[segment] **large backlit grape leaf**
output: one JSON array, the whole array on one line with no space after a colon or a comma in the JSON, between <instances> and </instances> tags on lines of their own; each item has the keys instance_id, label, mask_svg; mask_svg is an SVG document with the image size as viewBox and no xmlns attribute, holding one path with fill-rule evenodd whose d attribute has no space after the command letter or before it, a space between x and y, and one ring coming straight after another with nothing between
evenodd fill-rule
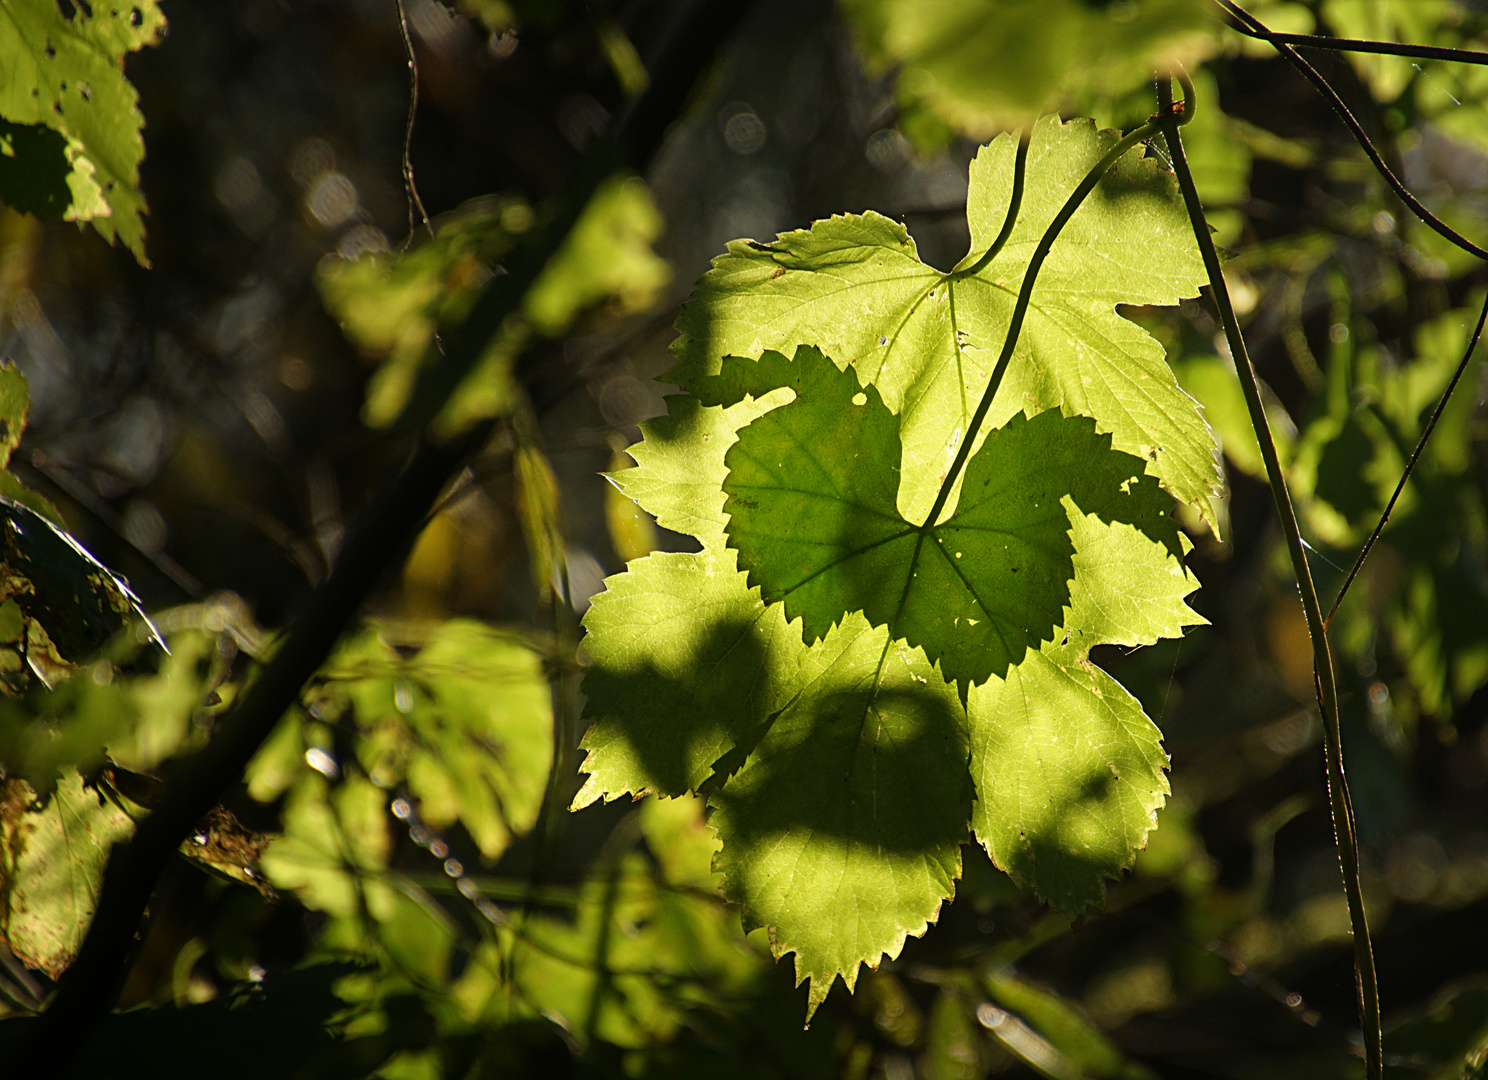
<instances>
[{"instance_id":1,"label":"large backlit grape leaf","mask_svg":"<svg viewBox=\"0 0 1488 1080\"><path fill-rule=\"evenodd\" d=\"M1150 77L1152 70L1176 59L1189 59L1202 48L1215 19L1206 6L1186 0L1125 0L1121 3L1092 3L1087 0L925 0L913 4L884 0L843 0L842 10L871 63L883 69L897 69L901 102L927 107L957 130L980 137L1027 120L1083 91L1129 90Z\"/></svg>"},{"instance_id":2,"label":"large backlit grape leaf","mask_svg":"<svg viewBox=\"0 0 1488 1080\"><path fill-rule=\"evenodd\" d=\"M1048 224L1087 171L1118 138L1088 122L1047 118L1033 127L1021 213L1002 252L974 276L943 273L920 261L905 226L874 213L833 217L765 244L737 240L701 280L679 319L672 381L690 391L698 378L718 373L724 355L756 357L769 348L790 355L801 344L814 345L876 386L886 406L900 417L903 448L899 511L911 521L925 518L1000 351L1026 264ZM1206 277L1173 179L1157 162L1128 156L1115 166L1067 224L1041 270L1018 346L980 436L1018 412L1053 409L1093 417L1118 450L1152 460L1150 471L1173 496L1209 516L1208 498L1220 489L1214 442L1194 402L1179 389L1157 340L1115 312L1117 304L1171 304L1196 293ZM970 266L1000 230L1011 187L1016 139L1006 134L981 150L971 165L968 211L972 247L962 266Z\"/></svg>"},{"instance_id":3,"label":"large backlit grape leaf","mask_svg":"<svg viewBox=\"0 0 1488 1080\"><path fill-rule=\"evenodd\" d=\"M584 683L592 726L585 740L587 781L575 805L628 793L674 794L712 786L729 895L743 904L747 921L768 926L777 952L796 951L798 975L812 978L811 1001L824 997L834 972L852 980L858 963L897 953L905 934L921 931L950 891L950 882L930 871L934 858L907 874L823 841L801 801L807 791L831 801L857 773L840 765L846 750L826 736L793 744L791 785L764 784L766 757L774 761L779 717L803 717L803 697L820 695L816 674L848 628L869 635L861 615L851 615L814 646L803 643L801 623L787 623L787 604L765 605L725 549L727 457L739 438L772 414L805 407L790 401L795 390L785 386L726 407L704 405L693 397L670 397L668 415L643 425L645 440L632 450L639 465L614 477L665 525L690 532L707 544L701 553L651 555L610 580L585 619L591 668ZM1100 642L1149 643L1199 621L1182 600L1196 585L1171 549L1171 522L1151 500L1131 525L1093 499L1091 512L1060 506L1060 529L1072 549L1062 624L1069 643L1062 653L1083 676L1100 674L1081 665L1085 650ZM1087 698L1065 694L1070 721L1107 734L1096 748L1131 777L1128 787L1096 787L1086 813L1118 824L1097 843L1088 833L1060 832L1041 818L1037 838L1051 850L1077 842L1088 873L1082 880L1054 859L1012 862L1001 830L1029 816L978 825L978 835L1002 865L1049 902L1073 911L1100 894L1100 880L1130 863L1167 788L1161 772L1134 768L1156 745L1157 731L1138 709L1130 723L1112 728L1098 690L1125 695L1103 674ZM1047 734L1020 725L994 697L975 687L968 701L973 748L999 737L1027 756ZM877 924L840 898L832 903L810 889L866 859L874 904L896 916ZM778 836L751 831L752 817L723 812L739 786L749 786L754 815L773 813ZM918 770L919 791L965 781L966 765L943 759L939 770ZM793 881L814 903L795 903L777 879L776 852L791 852ZM919 673L958 717L959 704L928 665ZM854 798L889 802L891 795L870 784ZM1044 424L1075 424L1089 437L1089 421L1047 417ZM1088 754L1065 764L1070 775L1089 770ZM862 424L870 387L848 414ZM748 369L725 368L741 387ZM878 467L893 478L892 453ZM842 442L823 440L852 461ZM783 357L771 357L766 364L788 370Z\"/></svg>"},{"instance_id":4,"label":"large backlit grape leaf","mask_svg":"<svg viewBox=\"0 0 1488 1080\"><path fill-rule=\"evenodd\" d=\"M124 55L159 41L166 24L156 0L136 0L115 4L60 4L55 0L7 0L0 9L0 118L14 125L41 125L62 135L69 203L64 216L76 220L90 220L107 240L117 238L145 265L144 197L139 188L139 165L145 154L136 92L123 73ZM50 142L37 167L55 174L60 163Z\"/></svg>"},{"instance_id":5,"label":"large backlit grape leaf","mask_svg":"<svg viewBox=\"0 0 1488 1080\"><path fill-rule=\"evenodd\" d=\"M746 924L766 926L777 956L792 950L814 1008L838 974L847 980L924 929L954 885L954 846L970 824L1001 866L1051 904L1074 913L1103 893L1103 881L1131 864L1167 791L1157 730L1128 695L1087 660L1093 645L1150 643L1200 621L1184 601L1197 583L1181 564L1188 547L1158 486L1200 502L1215 488L1212 440L1192 401L1178 390L1157 343L1114 313L1117 302L1164 303L1195 289L1199 274L1170 181L1146 164L1119 171L1092 213L1055 243L1049 292L1036 291L1031 321L964 480L932 527L920 530L990 370L1027 255L1043 225L1021 224L987 278L953 280L919 262L904 231L881 217L836 218L768 246L736 244L706 278L682 318L675 379L684 387L631 451L637 465L610 478L663 525L698 538L701 552L648 556L611 580L586 617L587 781L575 804L638 793L708 792L727 896L741 903ZM1025 212L1047 219L1109 139L1087 127L1049 123L1035 137ZM1005 611L1006 642L970 624L991 611ZM975 210L972 233L983 243L999 222ZM1012 143L985 149L1011 171ZM882 816L898 806L910 822Z\"/></svg>"},{"instance_id":6,"label":"large backlit grape leaf","mask_svg":"<svg viewBox=\"0 0 1488 1080\"><path fill-rule=\"evenodd\" d=\"M894 773L875 772L863 730L855 743L822 717L835 715L819 703L855 664L853 651L884 644L883 634L852 614L814 646L803 644L800 623L787 623L785 604L764 605L724 547L726 458L740 428L772 406L785 413L788 387L723 408L675 396L668 416L642 426L647 439L633 450L640 465L616 477L666 524L685 527L708 543L700 554L652 554L610 580L585 619L591 667L584 684L592 726L585 740L587 781L575 805L631 793L675 794L712 786L728 896L743 903L747 922L768 926L776 952L796 951L798 975L812 979L811 1001L820 1001L838 972L851 982L859 962L896 954L906 934L920 932L951 891L948 854L966 819L952 831L949 808L938 808L920 828L945 830L946 848L923 845L918 863L879 859L825 836L823 801L849 817L866 805L898 805L904 781L920 793L906 813L919 814L924 793L966 783L965 757L913 753ZM1132 525L1059 509L1072 546L1065 654L1076 662L1093 643L1151 641L1199 621L1182 601L1195 583L1164 545ZM1135 722L1117 729L1098 746L1133 775L1132 789L1096 788L1088 812L1119 823L1100 843L1063 832L1039 837L1054 847L1080 839L1090 874L1079 881L1051 858L1018 877L1051 902L1075 910L1100 892L1100 878L1128 865L1166 788L1160 769L1142 774L1129 766L1156 746L1156 730L1137 709ZM974 688L970 699L972 740L1001 738L1020 748L1025 728L1006 722L998 702ZM904 663L910 682L960 722L960 705L939 674L921 659ZM1075 721L1101 729L1106 705L1066 694ZM876 922L832 888L839 879L893 916ZM999 831L978 829L984 843L999 840L995 856L1009 853ZM1162 519L1145 523L1157 533L1172 526ZM894 710L884 707L885 729L892 733ZM896 656L920 657L901 641ZM1083 757L1067 765L1072 773L1089 765Z\"/></svg>"},{"instance_id":7,"label":"large backlit grape leaf","mask_svg":"<svg viewBox=\"0 0 1488 1080\"><path fill-rule=\"evenodd\" d=\"M134 828L128 816L94 789L86 786L75 771L61 779L50 798L42 804L26 782L13 779L0 786L0 919L0 929L14 954L28 966L55 978L70 964L91 920L110 846Z\"/></svg>"},{"instance_id":8,"label":"large backlit grape leaf","mask_svg":"<svg viewBox=\"0 0 1488 1080\"><path fill-rule=\"evenodd\" d=\"M796 399L748 423L724 459L728 543L768 604L783 600L787 618L803 617L806 641L820 640L846 614L857 611L925 652L955 682L978 682L1003 674L1062 625L1073 572L1072 512L1137 526L1126 538L1139 547L1124 561L1136 577L1114 584L1118 596L1149 571L1177 604L1191 588L1178 565L1152 553L1141 532L1180 559L1183 551L1176 526L1164 511L1171 501L1144 472L1144 460L1110 449L1110 436L1097 435L1093 421L1050 410L1028 420L1018 413L971 457L956 509L932 524L907 521L896 507L900 453L898 424L875 390L807 346L791 360L769 351L758 362L728 358L719 377L697 380L699 398L708 403L731 404L745 394L789 387ZM1154 634L1177 633L1183 624L1166 621L1149 628ZM1131 633L1148 620L1134 609L1123 623Z\"/></svg>"}]
</instances>

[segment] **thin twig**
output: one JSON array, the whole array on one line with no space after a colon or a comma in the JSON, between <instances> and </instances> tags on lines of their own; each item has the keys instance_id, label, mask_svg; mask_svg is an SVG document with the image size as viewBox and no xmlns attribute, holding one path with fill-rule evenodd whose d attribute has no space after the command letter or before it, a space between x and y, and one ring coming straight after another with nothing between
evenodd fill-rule
<instances>
[{"instance_id":1,"label":"thin twig","mask_svg":"<svg viewBox=\"0 0 1488 1080\"><path fill-rule=\"evenodd\" d=\"M1453 393L1473 357L1488 318L1488 296L1485 296L1484 304L1472 336L1456 369L1420 436L1397 485L1374 529L1355 560L1324 621L1330 623L1388 521L1397 503Z\"/></svg>"},{"instance_id":2,"label":"thin twig","mask_svg":"<svg viewBox=\"0 0 1488 1080\"><path fill-rule=\"evenodd\" d=\"M432 240L434 233L431 222L416 185L411 159L411 141L416 121L419 99L419 75L416 54L409 29L404 0L395 0L401 35L409 71L409 91L410 101L405 128L402 152L402 170L408 202L408 221L410 242L416 229L415 210Z\"/></svg>"},{"instance_id":3,"label":"thin twig","mask_svg":"<svg viewBox=\"0 0 1488 1080\"><path fill-rule=\"evenodd\" d=\"M398 430L417 431L434 418L453 391L485 353L485 348L558 248L598 186L617 171L651 158L677 114L670 104L685 99L693 87L696 68L712 55L717 27L735 25L750 0L697 0L680 21L659 62L652 68L647 89L632 105L612 134L594 144L554 201L539 214L539 222L524 235L524 242L504 262L505 273L490 279L459 326L451 331L442 351L436 350L421 369L405 410L397 422ZM519 377L528 374L519 366Z\"/></svg>"},{"instance_id":4,"label":"thin twig","mask_svg":"<svg viewBox=\"0 0 1488 1080\"><path fill-rule=\"evenodd\" d=\"M1177 128L1179 123L1162 108L1159 114L1174 168L1209 279L1211 295L1218 308L1263 459L1301 595L1313 650L1315 681L1323 722L1326 769L1331 812L1353 934L1359 1004L1368 1079L1380 1080L1382 1073L1382 1042L1378 988L1372 948L1362 894L1353 814L1344 771L1336 683L1326 628L1295 513L1262 402L1257 381L1228 293L1219 261ZM1160 80L1160 105L1170 93L1165 80ZM1193 99L1192 87L1185 83L1189 104Z\"/></svg>"},{"instance_id":5,"label":"thin twig","mask_svg":"<svg viewBox=\"0 0 1488 1080\"><path fill-rule=\"evenodd\" d=\"M1488 53L1462 49L1326 36L1283 33L1272 31L1266 34L1244 25L1230 27L1243 35L1274 43L1336 51L1391 55L1420 59L1429 59L1488 66Z\"/></svg>"},{"instance_id":6,"label":"thin twig","mask_svg":"<svg viewBox=\"0 0 1488 1080\"><path fill-rule=\"evenodd\" d=\"M1478 257L1488 259L1488 251L1466 239L1430 212L1405 186L1388 166L1351 110L1331 85L1309 62L1266 26L1229 0L1214 0L1223 10L1253 31L1253 36L1269 41L1288 61L1321 92L1347 126L1376 169L1402 202L1425 224L1457 247Z\"/></svg>"}]
</instances>

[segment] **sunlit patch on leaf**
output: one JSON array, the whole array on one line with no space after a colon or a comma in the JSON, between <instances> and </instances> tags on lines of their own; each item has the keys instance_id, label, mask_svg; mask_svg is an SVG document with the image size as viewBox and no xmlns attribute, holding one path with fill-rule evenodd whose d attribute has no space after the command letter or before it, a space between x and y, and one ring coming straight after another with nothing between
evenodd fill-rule
<instances>
[{"instance_id":1,"label":"sunlit patch on leaf","mask_svg":"<svg viewBox=\"0 0 1488 1080\"><path fill-rule=\"evenodd\" d=\"M954 892L973 794L968 776L965 722L958 697L918 650L890 642L886 633L853 618L827 636L811 659L817 672L806 690L771 720L743 767L712 795L713 824L724 842L716 863L724 878L724 894L744 906L746 927L767 926L774 955L794 954L798 982L810 979L808 1015L824 1000L837 974L852 990L861 961L876 968L882 955L897 957L907 935L922 935Z\"/></svg>"},{"instance_id":2,"label":"sunlit patch on leaf","mask_svg":"<svg viewBox=\"0 0 1488 1080\"><path fill-rule=\"evenodd\" d=\"M1087 121L1044 118L1033 129L1022 208L1004 249L975 275L945 274L921 261L904 225L877 214L835 216L763 244L736 240L701 279L677 323L676 364L667 378L691 392L699 378L718 374L725 356L758 357L768 349L791 355L800 344L814 346L876 387L889 410L899 416L903 447L898 506L908 520L923 520L990 376L1029 260L1044 231L1085 174L1119 138ZM1117 304L1171 304L1196 293L1206 279L1174 181L1156 162L1129 156L1116 164L1067 224L1041 270L1021 336L982 433L1018 413L1051 410L1094 417L1116 449L1150 460L1150 472L1171 495L1208 515L1208 499L1221 485L1212 437L1193 400L1179 389L1159 342L1117 312ZM964 269L988 249L1003 224L1017 140L1006 134L982 149L971 165L967 215L972 239Z\"/></svg>"},{"instance_id":3,"label":"sunlit patch on leaf","mask_svg":"<svg viewBox=\"0 0 1488 1080\"><path fill-rule=\"evenodd\" d=\"M1073 648L1048 645L1008 673L1006 680L995 678L971 691L967 705L971 724L971 768L978 795L973 818L975 833L997 865L1053 906L1074 914L1104 897L1104 881L1129 868L1169 790L1160 732L1127 691Z\"/></svg>"}]
</instances>

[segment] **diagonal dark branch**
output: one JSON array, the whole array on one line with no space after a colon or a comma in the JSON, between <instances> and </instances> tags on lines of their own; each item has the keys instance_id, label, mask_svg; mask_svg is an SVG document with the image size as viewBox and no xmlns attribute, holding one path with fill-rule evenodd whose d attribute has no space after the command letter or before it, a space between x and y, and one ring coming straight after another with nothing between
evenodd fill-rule
<instances>
[{"instance_id":1,"label":"diagonal dark branch","mask_svg":"<svg viewBox=\"0 0 1488 1080\"><path fill-rule=\"evenodd\" d=\"M161 871L197 822L239 778L254 753L323 662L377 580L424 519L443 488L487 437L490 427L482 427L447 446L420 437L408 464L361 517L331 573L296 619L273 658L220 721L209 745L173 769L160 803L129 840L111 854L93 922L76 958L43 1015L21 1037L3 1073L41 1080L59 1075L117 997L140 921ZM548 225L514 254L509 274L496 278L465 324L457 328L433 386L424 386L416 416L434 416L468 367L523 299L528 287L563 241L594 189L616 168L642 168L656 152L670 123L681 114L698 79L750 4L747 0L694 0L656 63L649 88L616 132L582 162Z\"/></svg>"},{"instance_id":2,"label":"diagonal dark branch","mask_svg":"<svg viewBox=\"0 0 1488 1080\"><path fill-rule=\"evenodd\" d=\"M1394 491L1371 534L1359 553L1326 616L1325 623L1330 623L1388 521L1397 503L1453 393L1472 359L1488 319L1488 296L1485 296L1484 304L1472 336L1456 369L1422 432Z\"/></svg>"},{"instance_id":3,"label":"diagonal dark branch","mask_svg":"<svg viewBox=\"0 0 1488 1080\"><path fill-rule=\"evenodd\" d=\"M1215 0L1223 10L1248 29L1252 35L1270 42L1331 104L1382 177L1400 199L1424 224L1459 248L1480 258L1488 259L1488 251L1463 237L1429 211L1405 186L1388 166L1359 121L1341 97L1312 64L1261 22L1229 0Z\"/></svg>"}]
</instances>

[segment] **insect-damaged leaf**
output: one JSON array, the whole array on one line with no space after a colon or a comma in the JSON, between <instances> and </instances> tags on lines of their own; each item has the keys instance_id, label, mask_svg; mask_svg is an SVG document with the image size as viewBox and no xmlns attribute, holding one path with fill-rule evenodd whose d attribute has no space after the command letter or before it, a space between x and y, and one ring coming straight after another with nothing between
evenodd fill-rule
<instances>
[{"instance_id":1,"label":"insect-damaged leaf","mask_svg":"<svg viewBox=\"0 0 1488 1080\"><path fill-rule=\"evenodd\" d=\"M165 20L155 0L133 0L128 4L67 5L69 15L56 0L7 0L0 8L0 52L10 64L0 82L0 118L14 125L34 125L20 146L11 146L19 165L23 167L0 192L9 203L15 186L28 196L34 208L44 210L61 200L57 182L64 176L68 195L63 215L72 220L90 220L106 240L117 238L145 265L143 214L146 208L137 173L145 152L136 92L123 73L124 55L156 42L164 32ZM43 206L36 206L38 184L48 192ZM19 160L24 149L37 155L34 164ZM45 128L57 133L61 140L44 138Z\"/></svg>"},{"instance_id":2,"label":"insect-damaged leaf","mask_svg":"<svg viewBox=\"0 0 1488 1080\"><path fill-rule=\"evenodd\" d=\"M43 803L23 780L11 780L0 786L0 895L3 899L3 934L15 955L27 965L55 979L70 964L91 920L110 845L130 832L134 826L124 812L94 789L89 788L75 771L63 777L50 797Z\"/></svg>"}]
</instances>

